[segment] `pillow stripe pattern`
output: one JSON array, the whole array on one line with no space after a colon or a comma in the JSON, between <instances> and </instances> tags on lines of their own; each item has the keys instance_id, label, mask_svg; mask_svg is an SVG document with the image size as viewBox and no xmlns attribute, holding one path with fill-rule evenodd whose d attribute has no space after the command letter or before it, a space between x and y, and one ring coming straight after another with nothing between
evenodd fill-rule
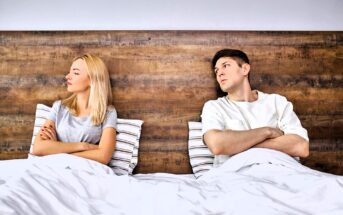
<instances>
[{"instance_id":1,"label":"pillow stripe pattern","mask_svg":"<svg viewBox=\"0 0 343 215\"><path fill-rule=\"evenodd\" d=\"M197 178L201 177L204 173L208 171L213 167L214 157L214 156L205 144L204 144L202 136L202 126L201 122L188 122L189 131L188 148L189 155L192 168L194 174L196 178Z\"/></svg>"},{"instance_id":2,"label":"pillow stripe pattern","mask_svg":"<svg viewBox=\"0 0 343 215\"><path fill-rule=\"evenodd\" d=\"M117 122L116 148L112 156L112 158L108 165L110 166L117 175L123 175L132 174L133 170L136 166L138 162L138 152L141 129L143 122L142 120L120 119L118 117ZM32 153L33 146L35 138L38 133L40 128L45 122L50 112L51 108L45 105L41 104L37 104L33 134L30 149L29 156L27 157L31 158L35 157Z\"/></svg>"},{"instance_id":3,"label":"pillow stripe pattern","mask_svg":"<svg viewBox=\"0 0 343 215\"><path fill-rule=\"evenodd\" d=\"M35 138L38 133L40 128L42 127L45 122L50 112L50 110L51 108L45 105L41 104L37 104L36 110L34 127L33 134L32 138L31 143L29 154L28 157L30 158L35 156L32 153L32 151L34 143Z\"/></svg>"},{"instance_id":4,"label":"pillow stripe pattern","mask_svg":"<svg viewBox=\"0 0 343 215\"><path fill-rule=\"evenodd\" d=\"M123 119L118 118L117 121L116 149L109 164L110 167L119 175L132 174L133 170L136 166L138 162L138 154L139 142L141 131L141 127L144 121L140 120Z\"/></svg>"}]
</instances>

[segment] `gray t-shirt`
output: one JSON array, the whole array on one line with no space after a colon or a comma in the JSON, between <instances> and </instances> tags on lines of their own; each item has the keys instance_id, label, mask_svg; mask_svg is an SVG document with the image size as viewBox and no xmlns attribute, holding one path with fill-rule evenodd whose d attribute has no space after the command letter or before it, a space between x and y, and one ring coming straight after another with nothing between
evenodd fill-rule
<instances>
[{"instance_id":1,"label":"gray t-shirt","mask_svg":"<svg viewBox=\"0 0 343 215\"><path fill-rule=\"evenodd\" d=\"M96 126L92 124L91 118L90 116L80 117L75 116L70 113L67 107L62 104L61 100L57 100L53 105L49 115L47 119L54 121L56 129L57 137L58 141L65 142L85 142L95 144L99 144L100 140L103 129L111 127L116 129L117 123L117 114L115 109L111 108L107 111L105 121L101 124Z\"/></svg>"}]
</instances>

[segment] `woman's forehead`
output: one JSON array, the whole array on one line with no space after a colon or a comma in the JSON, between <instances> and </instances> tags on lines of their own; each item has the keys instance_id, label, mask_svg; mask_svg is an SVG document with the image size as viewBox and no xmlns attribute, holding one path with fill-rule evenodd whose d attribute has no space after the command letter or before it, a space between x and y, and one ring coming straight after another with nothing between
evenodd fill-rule
<instances>
[{"instance_id":1,"label":"woman's forehead","mask_svg":"<svg viewBox=\"0 0 343 215\"><path fill-rule=\"evenodd\" d=\"M86 68L86 64L85 64L84 60L80 59L78 59L74 61L71 66L72 68L85 69Z\"/></svg>"}]
</instances>

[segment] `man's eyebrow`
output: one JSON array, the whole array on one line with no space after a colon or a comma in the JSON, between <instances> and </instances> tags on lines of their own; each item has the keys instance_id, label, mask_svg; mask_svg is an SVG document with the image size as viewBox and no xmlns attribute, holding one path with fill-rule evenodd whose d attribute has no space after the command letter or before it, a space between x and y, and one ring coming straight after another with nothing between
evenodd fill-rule
<instances>
[{"instance_id":1,"label":"man's eyebrow","mask_svg":"<svg viewBox=\"0 0 343 215\"><path fill-rule=\"evenodd\" d=\"M220 64L223 65L227 63L228 63L228 61L224 61L224 62ZM214 70L218 69L217 65L216 67L215 65Z\"/></svg>"}]
</instances>

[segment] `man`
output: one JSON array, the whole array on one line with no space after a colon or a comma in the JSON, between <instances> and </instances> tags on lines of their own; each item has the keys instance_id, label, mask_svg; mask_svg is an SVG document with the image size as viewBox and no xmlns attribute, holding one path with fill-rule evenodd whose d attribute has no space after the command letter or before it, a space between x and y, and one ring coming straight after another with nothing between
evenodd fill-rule
<instances>
[{"instance_id":1,"label":"man","mask_svg":"<svg viewBox=\"0 0 343 215\"><path fill-rule=\"evenodd\" d=\"M309 154L309 145L307 131L301 125L300 121L294 112L292 104L285 97L275 94L267 94L256 90L252 90L250 85L249 78L250 67L249 60L246 54L239 50L225 49L216 53L212 60L212 66L218 83L222 91L227 93L227 95L216 100L212 100L205 103L202 113L202 118L204 141L215 156L214 166L219 166L227 160L231 156L249 149L253 147L266 148L280 151L295 157L307 157Z\"/></svg>"}]
</instances>

